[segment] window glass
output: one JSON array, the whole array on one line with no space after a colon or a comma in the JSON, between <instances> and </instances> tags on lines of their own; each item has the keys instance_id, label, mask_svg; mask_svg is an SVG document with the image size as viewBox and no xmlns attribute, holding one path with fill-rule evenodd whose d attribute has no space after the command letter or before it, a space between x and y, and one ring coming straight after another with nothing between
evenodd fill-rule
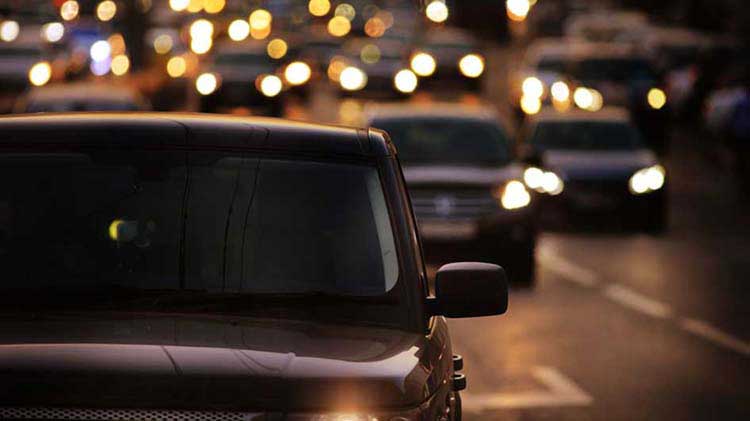
<instances>
[{"instance_id":1,"label":"window glass","mask_svg":"<svg viewBox=\"0 0 750 421\"><path fill-rule=\"evenodd\" d=\"M538 124L531 138L531 145L536 149L541 151L548 150L595 150L599 151L618 150L631 150L643 147L642 141L637 129L628 124L619 122L542 122Z\"/></svg>"}]
</instances>

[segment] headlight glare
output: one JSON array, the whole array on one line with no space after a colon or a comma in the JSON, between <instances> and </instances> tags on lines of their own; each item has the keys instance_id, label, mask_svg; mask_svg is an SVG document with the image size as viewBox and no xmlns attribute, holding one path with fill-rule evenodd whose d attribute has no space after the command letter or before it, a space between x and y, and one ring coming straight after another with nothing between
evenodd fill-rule
<instances>
[{"instance_id":1,"label":"headlight glare","mask_svg":"<svg viewBox=\"0 0 750 421\"><path fill-rule=\"evenodd\" d=\"M661 189L664 185L666 172L663 166L659 165L655 165L653 166L636 171L631 177L629 181L629 186L631 193L636 195L643 194Z\"/></svg>"},{"instance_id":2,"label":"headlight glare","mask_svg":"<svg viewBox=\"0 0 750 421\"><path fill-rule=\"evenodd\" d=\"M512 210L525 207L529 205L531 198L523 183L517 180L512 180L505 185L500 195L500 202L504 209Z\"/></svg>"},{"instance_id":3,"label":"headlight glare","mask_svg":"<svg viewBox=\"0 0 750 421\"><path fill-rule=\"evenodd\" d=\"M528 167L524 172L523 176L525 184L530 188L535 190L541 188L544 173L541 169L534 167Z\"/></svg>"}]
</instances>

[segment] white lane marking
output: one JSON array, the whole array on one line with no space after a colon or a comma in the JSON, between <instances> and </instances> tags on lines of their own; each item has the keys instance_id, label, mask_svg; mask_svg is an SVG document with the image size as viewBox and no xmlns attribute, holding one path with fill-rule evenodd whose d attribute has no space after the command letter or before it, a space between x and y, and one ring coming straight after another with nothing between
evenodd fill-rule
<instances>
[{"instance_id":1,"label":"white lane marking","mask_svg":"<svg viewBox=\"0 0 750 421\"><path fill-rule=\"evenodd\" d=\"M474 394L462 393L462 403L464 410L478 412L486 410L524 408L572 406L587 406L592 404L593 398L572 381L553 367L540 366L532 368L532 376L546 388L542 391L512 393Z\"/></svg>"},{"instance_id":2,"label":"white lane marking","mask_svg":"<svg viewBox=\"0 0 750 421\"><path fill-rule=\"evenodd\" d=\"M698 336L715 344L729 349L739 353L745 356L750 356L750 344L722 331L715 327L703 321L689 318L683 318L679 325L686 331Z\"/></svg>"},{"instance_id":3,"label":"white lane marking","mask_svg":"<svg viewBox=\"0 0 750 421\"><path fill-rule=\"evenodd\" d=\"M656 300L652 299L623 286L616 284L612 284L604 289L603 293L606 297L619 304L652 317L664 319L671 316L672 311L668 305Z\"/></svg>"},{"instance_id":4,"label":"white lane marking","mask_svg":"<svg viewBox=\"0 0 750 421\"><path fill-rule=\"evenodd\" d=\"M586 287L595 287L599 282L599 277L594 271L580 266L560 256L546 247L540 247L537 256L546 269L559 275L565 279Z\"/></svg>"}]
</instances>

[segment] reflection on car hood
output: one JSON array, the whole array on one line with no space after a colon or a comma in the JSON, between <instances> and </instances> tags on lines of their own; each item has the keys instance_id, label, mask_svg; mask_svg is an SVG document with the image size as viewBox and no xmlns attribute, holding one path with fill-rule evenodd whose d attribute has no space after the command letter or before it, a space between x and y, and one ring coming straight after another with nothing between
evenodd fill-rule
<instances>
[{"instance_id":1,"label":"reflection on car hood","mask_svg":"<svg viewBox=\"0 0 750 421\"><path fill-rule=\"evenodd\" d=\"M650 150L642 149L630 151L548 151L543 154L543 161L545 168L555 171L565 179L608 179L628 178L637 170L657 163L656 156Z\"/></svg>"},{"instance_id":2,"label":"reflection on car hood","mask_svg":"<svg viewBox=\"0 0 750 421\"><path fill-rule=\"evenodd\" d=\"M7 406L49 406L62 405L75 407L264 410L312 409L323 406L393 407L419 404L430 392L431 367L422 359L425 345L423 336L392 330L362 327L323 326L310 323L211 320L152 316L143 318L103 318L99 320L67 318L34 321L0 320L0 401Z\"/></svg>"},{"instance_id":3,"label":"reflection on car hood","mask_svg":"<svg viewBox=\"0 0 750 421\"><path fill-rule=\"evenodd\" d=\"M433 184L452 184L492 186L509 180L514 178L520 179L522 172L521 167L517 164L511 164L500 167L495 167L491 166L483 167L476 166L424 165L404 166L403 171L405 179L408 185Z\"/></svg>"}]
</instances>

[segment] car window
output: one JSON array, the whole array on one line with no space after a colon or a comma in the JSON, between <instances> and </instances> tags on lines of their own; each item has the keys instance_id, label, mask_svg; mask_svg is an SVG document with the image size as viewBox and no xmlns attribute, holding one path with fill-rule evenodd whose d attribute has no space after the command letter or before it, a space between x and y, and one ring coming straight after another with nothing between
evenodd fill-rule
<instances>
[{"instance_id":1,"label":"car window","mask_svg":"<svg viewBox=\"0 0 750 421\"><path fill-rule=\"evenodd\" d=\"M387 208L377 169L369 165L269 159L191 152L188 159L181 153L116 151L90 154L30 154L0 153L0 260L4 268L3 289L87 288L186 289L217 293L264 293L283 294L320 293L357 296L379 296L393 289L398 277L398 261Z\"/></svg>"},{"instance_id":2,"label":"car window","mask_svg":"<svg viewBox=\"0 0 750 421\"><path fill-rule=\"evenodd\" d=\"M510 158L509 144L506 136L499 125L490 121L463 119L445 119L432 118L428 119L376 119L372 125L388 132L398 150L400 160L405 164L448 164L471 165L503 165L509 162Z\"/></svg>"},{"instance_id":3,"label":"car window","mask_svg":"<svg viewBox=\"0 0 750 421\"><path fill-rule=\"evenodd\" d=\"M539 122L531 136L530 143L534 148L541 151L550 150L574 150L585 151L589 150L600 151L633 150L644 147L638 130L626 123L616 122L572 122L556 121L554 122Z\"/></svg>"},{"instance_id":4,"label":"car window","mask_svg":"<svg viewBox=\"0 0 750 421\"><path fill-rule=\"evenodd\" d=\"M186 233L186 269L188 287L240 293L299 293L316 292L362 296L382 295L392 289L398 277L398 262L388 213L377 169L371 166L303 161L235 157L196 153L192 160L191 178Z\"/></svg>"},{"instance_id":5,"label":"car window","mask_svg":"<svg viewBox=\"0 0 750 421\"><path fill-rule=\"evenodd\" d=\"M628 82L655 79L654 71L646 60L630 58L622 58L604 59L594 58L581 60L573 65L573 75L578 79L584 81L598 81L602 80L607 81Z\"/></svg>"}]
</instances>

